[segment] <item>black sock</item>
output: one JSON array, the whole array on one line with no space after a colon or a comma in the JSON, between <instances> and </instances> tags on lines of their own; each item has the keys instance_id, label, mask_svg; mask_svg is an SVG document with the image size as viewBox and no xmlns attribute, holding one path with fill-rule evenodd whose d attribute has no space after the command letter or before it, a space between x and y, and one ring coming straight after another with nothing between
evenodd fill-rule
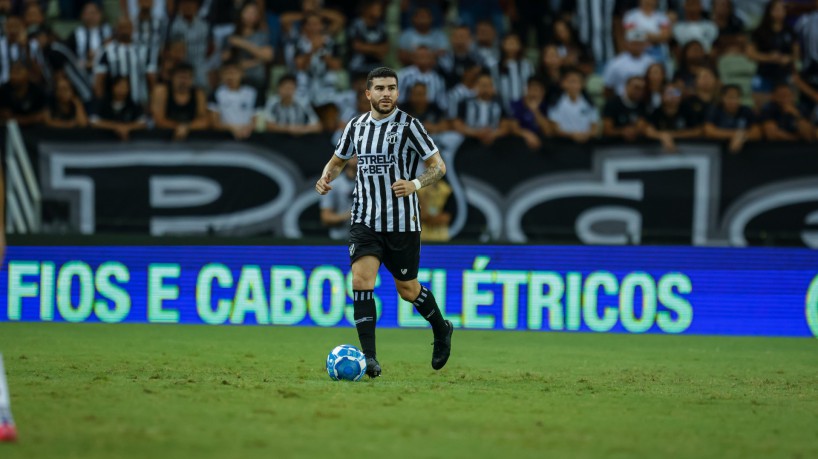
<instances>
[{"instance_id":1,"label":"black sock","mask_svg":"<svg viewBox=\"0 0 818 459\"><path fill-rule=\"evenodd\" d=\"M412 304L416 309L432 326L435 336L442 335L448 333L448 328L437 304L432 292L425 287L421 285L421 291L417 299Z\"/></svg>"},{"instance_id":2,"label":"black sock","mask_svg":"<svg viewBox=\"0 0 818 459\"><path fill-rule=\"evenodd\" d=\"M375 330L376 310L373 290L353 290L354 319L362 350L367 358L376 358Z\"/></svg>"}]
</instances>

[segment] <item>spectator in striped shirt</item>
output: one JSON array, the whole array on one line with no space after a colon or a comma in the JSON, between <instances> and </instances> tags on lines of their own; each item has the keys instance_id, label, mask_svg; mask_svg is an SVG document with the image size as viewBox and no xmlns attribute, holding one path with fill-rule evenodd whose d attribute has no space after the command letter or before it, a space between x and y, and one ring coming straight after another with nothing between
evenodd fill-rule
<instances>
[{"instance_id":1,"label":"spectator in striped shirt","mask_svg":"<svg viewBox=\"0 0 818 459\"><path fill-rule=\"evenodd\" d=\"M45 120L46 98L44 91L31 81L29 69L23 62L18 61L11 64L9 80L0 87L0 121L14 120L22 127L40 124Z\"/></svg>"},{"instance_id":2,"label":"spectator in striped shirt","mask_svg":"<svg viewBox=\"0 0 818 459\"><path fill-rule=\"evenodd\" d=\"M269 66L272 62L274 57L274 49L269 43L269 36L264 27L260 8L254 3L248 2L241 8L235 31L227 40L228 49L226 54L229 59L237 59L242 66L245 84L252 86L262 93L266 93L268 88Z\"/></svg>"},{"instance_id":3,"label":"spectator in striped shirt","mask_svg":"<svg viewBox=\"0 0 818 459\"><path fill-rule=\"evenodd\" d=\"M421 46L431 50L436 57L442 55L448 48L449 42L442 30L432 27L432 16L430 11L425 8L419 8L415 10L412 19L412 27L403 31L400 36L398 45L399 49L398 54L398 58L402 65L410 65L413 60L414 52Z\"/></svg>"},{"instance_id":4,"label":"spectator in striped shirt","mask_svg":"<svg viewBox=\"0 0 818 459\"><path fill-rule=\"evenodd\" d=\"M130 15L133 25L133 42L146 47L150 50L151 54L158 56L165 44L166 40L168 19L166 14L162 13L158 15L155 14L153 0L137 0L135 14Z\"/></svg>"},{"instance_id":5,"label":"spectator in striped shirt","mask_svg":"<svg viewBox=\"0 0 818 459\"><path fill-rule=\"evenodd\" d=\"M194 66L196 84L201 87L208 87L207 72L207 64L208 56L213 52L213 46L209 24L198 15L199 9L199 0L179 0L178 14L170 25L168 36L170 40L176 40L183 39L187 45L186 60Z\"/></svg>"},{"instance_id":6,"label":"spectator in striped shirt","mask_svg":"<svg viewBox=\"0 0 818 459\"><path fill-rule=\"evenodd\" d=\"M0 36L0 84L7 82L10 77L10 69L15 62L21 62L27 65L30 63L30 51L28 35L21 19L16 16L9 16L4 25L4 34Z\"/></svg>"},{"instance_id":7,"label":"spectator in striped shirt","mask_svg":"<svg viewBox=\"0 0 818 459\"><path fill-rule=\"evenodd\" d=\"M91 118L92 127L113 131L122 141L127 141L133 131L145 129L148 125L142 107L134 102L130 94L130 81L127 76L114 77L109 94L100 104L95 113Z\"/></svg>"},{"instance_id":8,"label":"spectator in striped shirt","mask_svg":"<svg viewBox=\"0 0 818 459\"><path fill-rule=\"evenodd\" d=\"M427 87L427 97L430 103L436 104L440 110L446 110L447 106L446 93L446 86L443 78L435 69L435 55L432 50L424 46L420 46L414 51L413 65L405 67L398 72L399 96L399 103L404 103L409 95L409 91L414 84L421 82L425 83Z\"/></svg>"},{"instance_id":9,"label":"spectator in striped shirt","mask_svg":"<svg viewBox=\"0 0 818 459\"><path fill-rule=\"evenodd\" d=\"M47 127L67 129L87 127L88 123L87 115L81 100L76 96L70 82L65 77L58 77L55 82L55 86L54 95L49 107L45 114L45 123Z\"/></svg>"},{"instance_id":10,"label":"spectator in striped shirt","mask_svg":"<svg viewBox=\"0 0 818 459\"><path fill-rule=\"evenodd\" d=\"M475 29L475 38L476 52L481 57L483 68L491 68L499 63L500 55L500 49L497 37L497 31L494 25L490 21L482 20L477 22Z\"/></svg>"},{"instance_id":11,"label":"spectator in striped shirt","mask_svg":"<svg viewBox=\"0 0 818 459\"><path fill-rule=\"evenodd\" d=\"M452 88L463 81L464 79L472 80L482 71L482 59L473 49L473 41L470 29L467 26L461 25L453 28L450 35L451 49L445 52L438 60L438 72L444 77L448 90Z\"/></svg>"},{"instance_id":12,"label":"spectator in striped shirt","mask_svg":"<svg viewBox=\"0 0 818 459\"><path fill-rule=\"evenodd\" d=\"M156 80L158 56L148 46L132 42L133 26L128 17L121 17L117 24L115 40L105 46L103 52L98 56L94 66L95 81L94 82L95 94L97 98L102 98L111 87L114 78L127 77L129 81L129 93L135 103L140 104L146 104L149 97L149 88L152 88Z\"/></svg>"},{"instance_id":13,"label":"spectator in striped shirt","mask_svg":"<svg viewBox=\"0 0 818 459\"><path fill-rule=\"evenodd\" d=\"M295 99L297 81L294 75L288 74L281 77L278 82L276 95L269 98L264 109L266 121L266 128L268 132L289 134L294 136L320 132L322 127L318 117L315 112L309 104Z\"/></svg>"},{"instance_id":14,"label":"spectator in striped shirt","mask_svg":"<svg viewBox=\"0 0 818 459\"><path fill-rule=\"evenodd\" d=\"M568 68L563 72L562 83L563 94L554 106L548 108L548 116L553 125L556 136L570 139L578 143L585 143L598 135L599 115L595 106L588 101L583 94L584 82L584 74L576 68Z\"/></svg>"},{"instance_id":15,"label":"spectator in striped shirt","mask_svg":"<svg viewBox=\"0 0 818 459\"><path fill-rule=\"evenodd\" d=\"M83 8L81 16L81 25L76 28L66 40L66 44L78 58L79 65L83 67L89 76L92 74L95 57L100 53L105 43L111 40L112 36L111 26L104 22L101 7L93 2L88 2Z\"/></svg>"},{"instance_id":16,"label":"spectator in striped shirt","mask_svg":"<svg viewBox=\"0 0 818 459\"><path fill-rule=\"evenodd\" d=\"M476 96L465 100L460 103L458 109L458 117L453 120L453 129L465 136L477 139L485 145L491 145L499 138L511 135L514 130L514 122L506 118L500 101L496 96L495 88L491 75L487 73L483 73L478 76L476 83Z\"/></svg>"},{"instance_id":17,"label":"spectator in striped shirt","mask_svg":"<svg viewBox=\"0 0 818 459\"><path fill-rule=\"evenodd\" d=\"M191 131L207 129L210 123L204 91L194 85L194 69L190 63L183 62L174 67L169 83L156 85L151 98L151 111L156 127L160 129L170 129L174 131L173 136L175 140L185 140Z\"/></svg>"},{"instance_id":18,"label":"spectator in striped shirt","mask_svg":"<svg viewBox=\"0 0 818 459\"><path fill-rule=\"evenodd\" d=\"M352 22L346 39L350 45L350 54L349 69L354 74L366 74L375 68L379 67L389 50L389 40L383 18L383 5L380 0L365 0L361 6L360 16Z\"/></svg>"},{"instance_id":19,"label":"spectator in striped shirt","mask_svg":"<svg viewBox=\"0 0 818 459\"><path fill-rule=\"evenodd\" d=\"M308 100L315 106L320 117L325 120L334 106L333 102L337 96L337 84L342 65L340 57L341 50L337 43L325 32L325 28L320 16L316 14L308 14L303 21L302 34L297 46L296 62L299 98L303 100ZM334 113L331 118L335 119Z\"/></svg>"},{"instance_id":20,"label":"spectator in striped shirt","mask_svg":"<svg viewBox=\"0 0 818 459\"><path fill-rule=\"evenodd\" d=\"M520 100L524 97L527 84L529 78L535 74L532 65L523 55L523 48L519 36L512 33L505 36L502 41L502 47L501 62L496 68L494 77L499 90L499 95L505 111L510 112L512 102Z\"/></svg>"},{"instance_id":21,"label":"spectator in striped shirt","mask_svg":"<svg viewBox=\"0 0 818 459\"><path fill-rule=\"evenodd\" d=\"M230 132L236 140L241 140L248 138L254 130L256 113L261 104L261 96L255 88L242 84L242 72L239 62L229 62L224 64L221 70L222 84L212 93L208 107L211 113L211 125L217 130Z\"/></svg>"}]
</instances>

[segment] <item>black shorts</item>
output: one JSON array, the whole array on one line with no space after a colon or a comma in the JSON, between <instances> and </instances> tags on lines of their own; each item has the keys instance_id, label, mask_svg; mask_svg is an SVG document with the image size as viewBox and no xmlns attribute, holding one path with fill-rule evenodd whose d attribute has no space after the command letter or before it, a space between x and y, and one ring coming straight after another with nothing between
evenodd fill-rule
<instances>
[{"instance_id":1,"label":"black shorts","mask_svg":"<svg viewBox=\"0 0 818 459\"><path fill-rule=\"evenodd\" d=\"M420 232L377 232L363 224L356 223L351 226L349 249L351 263L364 256L373 256L379 259L396 279L406 281L417 278L419 266L420 250Z\"/></svg>"}]
</instances>

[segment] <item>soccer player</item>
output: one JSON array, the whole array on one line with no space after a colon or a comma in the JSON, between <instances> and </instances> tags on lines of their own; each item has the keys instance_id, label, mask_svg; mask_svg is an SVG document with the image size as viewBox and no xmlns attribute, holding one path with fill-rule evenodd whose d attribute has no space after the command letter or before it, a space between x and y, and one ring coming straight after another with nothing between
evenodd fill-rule
<instances>
[{"instance_id":1,"label":"soccer player","mask_svg":"<svg viewBox=\"0 0 818 459\"><path fill-rule=\"evenodd\" d=\"M393 276L400 297L412 304L433 327L434 345L431 364L436 371L444 367L450 355L453 327L450 321L444 319L432 292L418 282L421 220L416 191L437 182L446 173L446 167L435 144L421 123L397 107L398 93L398 74L390 68L380 67L368 73L366 94L372 110L349 120L331 158L315 186L316 191L322 196L332 190L331 182L340 174L349 159L356 154L358 159L357 174L352 207L349 252L353 274L354 318L362 349L366 357L367 375L374 378L380 375L381 369L376 357L375 323L376 309L373 292L379 267L382 262ZM420 159L424 161L427 170L419 176L415 176Z\"/></svg>"}]
</instances>

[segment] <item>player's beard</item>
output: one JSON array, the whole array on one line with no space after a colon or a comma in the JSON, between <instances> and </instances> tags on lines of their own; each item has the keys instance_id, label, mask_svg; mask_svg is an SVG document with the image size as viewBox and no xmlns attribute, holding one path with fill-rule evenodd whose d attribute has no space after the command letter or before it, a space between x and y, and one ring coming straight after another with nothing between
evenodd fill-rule
<instances>
[{"instance_id":1,"label":"player's beard","mask_svg":"<svg viewBox=\"0 0 818 459\"><path fill-rule=\"evenodd\" d=\"M382 108L380 101L374 101L370 100L371 104L373 110L377 111L377 112L385 115L391 113L394 109L396 105L395 101L390 100L389 107L386 109Z\"/></svg>"}]
</instances>

